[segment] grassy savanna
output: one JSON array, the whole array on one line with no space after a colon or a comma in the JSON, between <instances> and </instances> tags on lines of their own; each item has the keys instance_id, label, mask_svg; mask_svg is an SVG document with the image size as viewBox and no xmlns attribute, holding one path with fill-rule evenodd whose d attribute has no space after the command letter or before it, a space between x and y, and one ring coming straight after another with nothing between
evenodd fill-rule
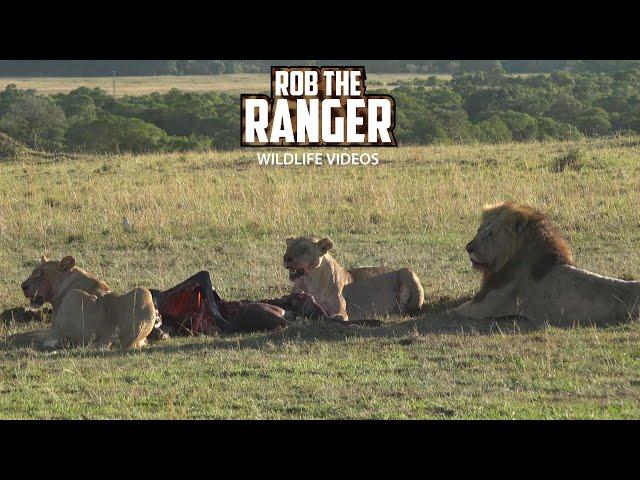
<instances>
[{"instance_id":1,"label":"grassy savanna","mask_svg":"<svg viewBox=\"0 0 640 480\"><path fill-rule=\"evenodd\" d=\"M219 294L229 299L274 297L288 292L287 272L280 265L287 234L330 235L336 243L334 256L346 266L381 264L414 267L424 285L427 304L422 318L388 317L381 328L344 328L301 320L283 331L214 338L181 338L155 344L139 351L41 350L3 346L0 350L0 418L638 418L640 414L640 325L636 323L604 328L578 326L568 329L501 323L453 324L444 322L438 310L471 295L480 283L469 264L463 247L475 232L480 205L509 198L539 206L559 226L574 247L578 265L606 275L640 278L640 138L624 138L564 143L413 147L381 150L381 165L374 167L259 167L253 150L189 154L66 157L26 156L0 164L0 310L27 305L19 287L44 251L56 257L74 253L79 264L120 291L141 285L165 289L203 268L210 270ZM43 327L39 324L14 322L4 314L1 335ZM134 228L123 229L123 216Z\"/></svg>"},{"instance_id":2,"label":"grassy savanna","mask_svg":"<svg viewBox=\"0 0 640 480\"><path fill-rule=\"evenodd\" d=\"M213 91L234 94L264 92L270 91L270 81L269 74L244 74L166 76L116 77L116 96L131 95L143 95L155 92L163 93L175 88L185 91ZM67 93L80 87L94 88L99 87L112 94L113 89L113 77L0 77L0 90L4 90L7 85L14 84L21 89L34 89L41 94ZM378 74L368 73L367 80L382 83L372 85L372 88L393 88L393 83L399 80L409 80L415 78L423 79L432 76L444 79L450 79L450 75L433 75L417 73Z\"/></svg>"}]
</instances>

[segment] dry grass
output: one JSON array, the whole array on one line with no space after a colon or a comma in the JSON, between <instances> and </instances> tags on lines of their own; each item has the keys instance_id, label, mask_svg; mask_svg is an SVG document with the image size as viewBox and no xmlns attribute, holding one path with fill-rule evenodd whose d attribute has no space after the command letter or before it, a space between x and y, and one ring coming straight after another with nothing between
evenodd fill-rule
<instances>
[{"instance_id":1,"label":"dry grass","mask_svg":"<svg viewBox=\"0 0 640 480\"><path fill-rule=\"evenodd\" d=\"M131 95L141 95L156 92L166 92L173 88L177 88L181 90L198 92L211 91L228 93L232 94L266 92L270 90L269 74L226 74L224 75L164 76L120 77L116 78L116 96ZM14 84L23 89L34 89L43 94L66 93L82 86L91 88L98 87L112 94L113 89L113 77L0 77L0 90L4 90L7 85ZM382 85L373 85L372 88L380 88L393 83L398 80L406 80L414 78L425 78L429 76L425 74L403 74L368 74L367 79L377 82L382 82ZM440 78L451 78L447 75L435 75Z\"/></svg>"},{"instance_id":2,"label":"dry grass","mask_svg":"<svg viewBox=\"0 0 640 480\"><path fill-rule=\"evenodd\" d=\"M531 332L518 325L464 325L464 332L435 326L437 307L472 294L479 281L468 265L463 246L474 233L480 204L512 199L537 205L558 223L574 247L579 265L603 274L640 278L640 152L637 138L562 143L416 147L380 150L382 163L376 167L259 167L253 150L222 153L105 156L53 159L26 157L0 164L0 307L3 311L26 303L18 287L43 251L59 256L73 252L81 266L105 279L114 289L123 290L139 284L161 288L175 284L203 267L211 271L217 289L225 298L255 298L285 294L289 285L280 259L287 234L330 235L336 243L335 256L346 265L411 265L421 277L429 305L427 319L386 318L384 328L347 330L304 322L283 332L212 339L178 339L137 352L0 350L0 417L200 418L205 417L263 418L388 417L491 418L639 417L640 391L638 343L640 328L637 324L605 329L579 328L564 330L549 327ZM558 168L572 151L580 151L580 168ZM38 327L6 321L2 334ZM133 226L132 232L122 228L125 215Z\"/></svg>"}]
</instances>

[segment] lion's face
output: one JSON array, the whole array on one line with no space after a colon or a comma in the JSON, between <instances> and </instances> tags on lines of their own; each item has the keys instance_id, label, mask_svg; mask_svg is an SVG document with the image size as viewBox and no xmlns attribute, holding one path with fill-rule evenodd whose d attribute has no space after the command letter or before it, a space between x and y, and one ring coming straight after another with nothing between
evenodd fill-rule
<instances>
[{"instance_id":1,"label":"lion's face","mask_svg":"<svg viewBox=\"0 0 640 480\"><path fill-rule=\"evenodd\" d=\"M475 236L466 246L473 268L480 271L486 275L500 270L513 256L519 245L519 236L526 224L526 220L515 217L509 218L503 215L485 217Z\"/></svg>"},{"instance_id":2,"label":"lion's face","mask_svg":"<svg viewBox=\"0 0 640 480\"><path fill-rule=\"evenodd\" d=\"M293 281L309 273L320 266L321 259L333 246L333 242L328 238L317 240L313 237L287 237L286 242L287 247L283 259L284 267L289 270L289 279Z\"/></svg>"},{"instance_id":3,"label":"lion's face","mask_svg":"<svg viewBox=\"0 0 640 480\"><path fill-rule=\"evenodd\" d=\"M43 256L39 265L35 268L31 274L21 285L25 297L30 298L30 307L33 309L39 309L44 303L52 301L55 290L65 272L70 271L75 265L75 259L70 256L64 257L61 261L49 260Z\"/></svg>"}]
</instances>

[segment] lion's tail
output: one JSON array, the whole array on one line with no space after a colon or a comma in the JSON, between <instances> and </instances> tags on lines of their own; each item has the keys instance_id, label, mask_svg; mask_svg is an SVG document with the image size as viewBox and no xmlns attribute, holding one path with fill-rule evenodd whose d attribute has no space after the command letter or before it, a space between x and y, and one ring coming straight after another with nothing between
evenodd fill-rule
<instances>
[{"instance_id":1,"label":"lion's tail","mask_svg":"<svg viewBox=\"0 0 640 480\"><path fill-rule=\"evenodd\" d=\"M408 268L404 268L398 271L399 277L399 292L398 296L401 309L401 313L415 313L419 312L424 301L424 291L419 278L415 272Z\"/></svg>"}]
</instances>

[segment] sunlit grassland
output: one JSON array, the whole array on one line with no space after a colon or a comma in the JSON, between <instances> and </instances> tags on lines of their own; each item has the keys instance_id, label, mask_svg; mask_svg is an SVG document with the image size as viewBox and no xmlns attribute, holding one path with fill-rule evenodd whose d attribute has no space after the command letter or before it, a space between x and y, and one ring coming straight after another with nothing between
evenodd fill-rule
<instances>
[{"instance_id":1,"label":"sunlit grassland","mask_svg":"<svg viewBox=\"0 0 640 480\"><path fill-rule=\"evenodd\" d=\"M480 282L469 265L463 246L474 233L482 204L509 199L533 204L547 212L573 245L579 266L607 275L640 278L640 138L628 138L559 143L380 148L380 166L259 167L255 150L180 154L57 157L23 157L0 164L0 309L25 305L19 286L43 251L57 257L73 253L81 267L101 277L116 291L139 285L165 289L203 268L210 270L217 290L225 299L258 298L283 295L290 288L281 261L286 235L329 235L336 244L334 256L345 265L411 266L422 279L429 307L425 318L386 318L384 328L348 330L304 321L281 332L228 337L175 339L135 352L0 350L0 417L324 418L329 417L385 418L638 417L640 394L640 328L637 324L601 329L587 328L522 330L516 325L464 325L462 329L433 328L432 319L438 317L434 304L457 301L473 293ZM5 321L1 334L42 327ZM122 228L125 216L133 228Z\"/></svg>"}]
</instances>

